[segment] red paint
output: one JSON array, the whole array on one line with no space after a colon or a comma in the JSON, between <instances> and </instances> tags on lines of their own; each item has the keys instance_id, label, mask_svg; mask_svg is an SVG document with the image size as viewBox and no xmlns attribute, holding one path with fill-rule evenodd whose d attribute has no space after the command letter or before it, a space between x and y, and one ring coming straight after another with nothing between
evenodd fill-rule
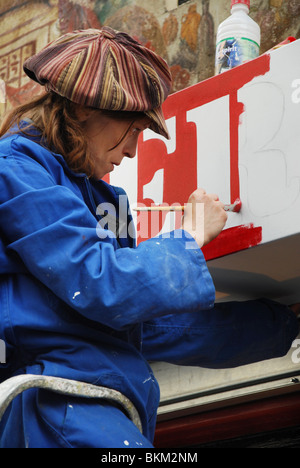
<instances>
[{"instance_id":1,"label":"red paint","mask_svg":"<svg viewBox=\"0 0 300 468\"><path fill-rule=\"evenodd\" d=\"M110 174L109 173L105 175L102 179L103 180L109 184L110 182Z\"/></svg>"},{"instance_id":2,"label":"red paint","mask_svg":"<svg viewBox=\"0 0 300 468\"><path fill-rule=\"evenodd\" d=\"M230 186L231 202L240 197L239 171L239 167L238 163L239 159L239 131L240 115L244 110L244 106L237 99L237 92L230 94L229 100L230 124Z\"/></svg>"},{"instance_id":3,"label":"red paint","mask_svg":"<svg viewBox=\"0 0 300 468\"><path fill-rule=\"evenodd\" d=\"M152 181L155 174L159 169L163 169L163 203L171 205L175 203L182 205L187 202L189 196L197 187L197 145L202 142L197 142L196 123L186 121L187 112L191 110L225 96L229 96L230 172L230 200L223 200L224 203L233 203L240 198L239 159L239 126L242 114L244 110L243 104L238 101L238 91L255 77L263 75L270 70L270 56L267 54L227 72L211 78L169 96L163 106L165 119L176 117L176 140L175 150L168 155L165 142L155 138L144 141L142 136L139 140L138 147L137 202L150 207L154 200L144 198L143 193L144 186ZM261 242L262 236L261 228L251 225L245 226L239 226L225 230L211 243L205 249L207 259L215 258L256 245ZM138 243L150 237L156 236L162 229L167 213L163 212L157 217L153 217L153 213L140 213L138 218L137 235ZM108 174L104 179L109 183L110 178ZM180 227L180 221L178 217L176 228ZM208 157L204 153L203 158Z\"/></svg>"},{"instance_id":4,"label":"red paint","mask_svg":"<svg viewBox=\"0 0 300 468\"><path fill-rule=\"evenodd\" d=\"M164 115L168 118L178 114L208 103L224 96L233 94L237 95L238 90L258 76L266 74L270 69L270 56L266 54L224 73L210 78L190 87L169 96L163 105Z\"/></svg>"},{"instance_id":5,"label":"red paint","mask_svg":"<svg viewBox=\"0 0 300 468\"><path fill-rule=\"evenodd\" d=\"M202 248L202 250L206 260L209 260L220 257L258 245L262 239L262 227L256 227L252 224L248 225L243 225L227 229L221 232L219 236L208 244Z\"/></svg>"},{"instance_id":6,"label":"red paint","mask_svg":"<svg viewBox=\"0 0 300 468\"><path fill-rule=\"evenodd\" d=\"M238 198L237 198L234 203L234 206L232 211L236 213L240 211L242 206L242 203L240 199Z\"/></svg>"},{"instance_id":7,"label":"red paint","mask_svg":"<svg viewBox=\"0 0 300 468\"><path fill-rule=\"evenodd\" d=\"M224 206L225 211L235 212L236 213L240 211L242 206L242 203L240 199L238 197L234 202L233 204L227 205Z\"/></svg>"},{"instance_id":8,"label":"red paint","mask_svg":"<svg viewBox=\"0 0 300 468\"><path fill-rule=\"evenodd\" d=\"M143 204L150 205L154 200L143 198L143 189L152 179L156 171L164 169L163 203L171 204L176 203L183 204L187 202L189 196L197 187L197 143L196 127L194 123L186 121L186 115L188 111L213 101L227 95L229 96L230 132L230 204L240 197L239 164L239 127L241 115L244 110L242 103L238 102L238 90L257 76L263 75L270 70L270 56L266 54L256 59L227 72L204 81L169 96L163 106L164 114L166 119L176 116L176 148L172 154L168 154L164 142L154 138L146 141L140 140L138 148L138 197L137 201ZM218 238L205 248L208 259L221 256L256 245L261 241L262 235L261 228L251 226L240 226L223 231ZM167 213L163 213L156 225L151 227L152 236L158 234L162 227ZM140 227L143 222L143 217L139 217ZM144 219L150 222L149 214L142 214L149 217ZM138 235L138 242L145 239Z\"/></svg>"}]
</instances>

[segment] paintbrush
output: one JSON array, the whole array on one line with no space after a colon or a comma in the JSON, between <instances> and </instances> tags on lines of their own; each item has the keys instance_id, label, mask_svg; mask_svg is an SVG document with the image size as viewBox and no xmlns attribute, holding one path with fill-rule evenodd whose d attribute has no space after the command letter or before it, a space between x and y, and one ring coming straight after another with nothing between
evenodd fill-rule
<instances>
[{"instance_id":1,"label":"paintbrush","mask_svg":"<svg viewBox=\"0 0 300 468\"><path fill-rule=\"evenodd\" d=\"M158 206L150 206L136 207L135 206L134 211L183 211L185 210L185 206L176 205L172 206L162 206L156 205ZM232 204L225 204L224 206L224 210L230 212L236 213L240 211L242 205L241 201L238 197Z\"/></svg>"}]
</instances>

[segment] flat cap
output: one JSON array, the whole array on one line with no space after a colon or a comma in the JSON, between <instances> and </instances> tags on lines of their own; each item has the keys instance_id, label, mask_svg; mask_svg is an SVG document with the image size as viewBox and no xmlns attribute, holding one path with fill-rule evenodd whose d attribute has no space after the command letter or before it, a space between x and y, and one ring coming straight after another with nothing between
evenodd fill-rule
<instances>
[{"instance_id":1,"label":"flat cap","mask_svg":"<svg viewBox=\"0 0 300 468\"><path fill-rule=\"evenodd\" d=\"M152 51L138 42L126 33L117 31L106 26L101 29L89 29L75 31L64 35L53 41L35 55L26 60L23 66L25 73L32 79L45 87L48 91L52 91L76 103L93 108L117 111L129 111L144 112L152 121L150 128L168 139L169 136L161 106L169 94L171 86L171 77L170 70L165 60Z\"/></svg>"}]
</instances>

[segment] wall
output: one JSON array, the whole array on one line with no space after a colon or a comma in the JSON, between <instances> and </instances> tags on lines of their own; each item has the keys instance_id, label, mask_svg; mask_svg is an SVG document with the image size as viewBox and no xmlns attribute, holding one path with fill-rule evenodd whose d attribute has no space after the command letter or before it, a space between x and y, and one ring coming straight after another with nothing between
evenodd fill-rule
<instances>
[{"instance_id":1,"label":"wall","mask_svg":"<svg viewBox=\"0 0 300 468\"><path fill-rule=\"evenodd\" d=\"M155 50L166 59L171 67L173 78L173 92L180 90L214 75L215 36L218 24L230 14L230 0L154 0L150 2L145 0L9 0L0 0L0 77L6 85L0 88L0 116L10 107L24 101L38 91L38 87L28 80L22 72L22 64L25 59L53 39L65 32L80 28L99 27L106 25L129 32L147 46ZM291 35L300 39L300 2L296 0L251 0L251 16L261 25L262 33L261 52L264 52Z\"/></svg>"}]
</instances>

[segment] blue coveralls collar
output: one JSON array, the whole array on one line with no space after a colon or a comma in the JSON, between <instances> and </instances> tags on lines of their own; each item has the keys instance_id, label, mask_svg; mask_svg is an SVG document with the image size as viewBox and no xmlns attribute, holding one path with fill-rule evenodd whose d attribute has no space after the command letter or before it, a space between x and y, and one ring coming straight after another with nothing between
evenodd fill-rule
<instances>
[{"instance_id":1,"label":"blue coveralls collar","mask_svg":"<svg viewBox=\"0 0 300 468\"><path fill-rule=\"evenodd\" d=\"M26 118L20 121L19 126L15 125L12 128L11 133L21 132L22 136L40 145L49 151L71 176L77 178L87 178L87 175L84 173L76 172L70 169L65 159L61 154L56 152L52 149L48 145L46 140L42 136L40 130L37 128L32 120L28 118Z\"/></svg>"}]
</instances>

